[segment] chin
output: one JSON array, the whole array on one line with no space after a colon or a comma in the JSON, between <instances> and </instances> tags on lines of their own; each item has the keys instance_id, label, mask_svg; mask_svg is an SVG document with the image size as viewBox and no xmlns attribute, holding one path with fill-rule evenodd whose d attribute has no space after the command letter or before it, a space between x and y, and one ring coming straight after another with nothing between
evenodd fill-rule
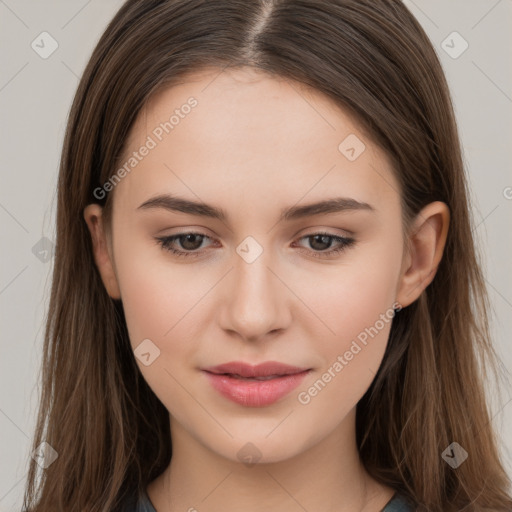
<instances>
[{"instance_id":1,"label":"chin","mask_svg":"<svg viewBox=\"0 0 512 512\"><path fill-rule=\"evenodd\" d=\"M221 444L208 445L210 449L219 455L233 462L239 463L248 467L252 467L282 462L293 458L301 453L300 448L304 446L304 442L301 442L289 436L280 436L274 433L267 437L269 431L265 430L260 436L247 436L224 439Z\"/></svg>"}]
</instances>

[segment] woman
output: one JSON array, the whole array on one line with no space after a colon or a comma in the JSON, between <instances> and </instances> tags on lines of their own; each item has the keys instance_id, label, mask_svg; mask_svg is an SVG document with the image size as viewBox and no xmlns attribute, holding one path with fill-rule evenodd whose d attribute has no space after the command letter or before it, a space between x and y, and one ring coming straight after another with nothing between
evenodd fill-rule
<instances>
[{"instance_id":1,"label":"woman","mask_svg":"<svg viewBox=\"0 0 512 512\"><path fill-rule=\"evenodd\" d=\"M240 510L433 511L510 511L510 482L502 466L485 399L480 363L496 364L487 324L487 297L471 231L467 186L449 91L436 54L422 28L401 2L390 0L128 1L123 5L103 34L82 77L71 111L60 168L55 269L45 344L43 397L33 448L45 447L44 474L36 502L38 464L31 464L24 507L30 511L63 510Z\"/></svg>"}]
</instances>

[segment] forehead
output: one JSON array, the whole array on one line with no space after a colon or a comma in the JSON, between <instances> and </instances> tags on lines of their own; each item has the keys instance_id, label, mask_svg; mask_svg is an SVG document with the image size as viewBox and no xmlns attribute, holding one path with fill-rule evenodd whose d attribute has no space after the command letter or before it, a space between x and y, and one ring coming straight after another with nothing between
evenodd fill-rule
<instances>
[{"instance_id":1,"label":"forehead","mask_svg":"<svg viewBox=\"0 0 512 512\"><path fill-rule=\"evenodd\" d=\"M287 204L296 202L306 195L309 201L334 190L350 193L363 201L393 199L397 202L398 188L388 158L366 135L348 113L320 92L293 81L267 74L250 68L222 70L213 67L183 77L180 82L153 95L139 114L131 130L121 164L127 164L131 157L137 160L115 191L137 200L148 195L179 190L187 195L194 194L203 199L213 195L221 201L229 202L233 195L257 195L261 201L270 196L282 197Z\"/></svg>"}]
</instances>

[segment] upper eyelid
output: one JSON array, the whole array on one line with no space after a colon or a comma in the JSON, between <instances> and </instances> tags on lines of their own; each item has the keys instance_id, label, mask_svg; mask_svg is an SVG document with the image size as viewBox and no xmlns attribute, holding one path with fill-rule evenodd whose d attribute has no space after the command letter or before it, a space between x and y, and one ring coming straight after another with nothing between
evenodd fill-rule
<instances>
[{"instance_id":1,"label":"upper eyelid","mask_svg":"<svg viewBox=\"0 0 512 512\"><path fill-rule=\"evenodd\" d=\"M294 238L300 238L314 235L319 234L324 234L329 236L345 238L352 238L356 233L347 229L336 228L332 228L315 227L311 228L304 228L312 230L299 235L295 235ZM182 235L193 234L203 236L212 239L217 239L218 237L211 235L204 231L206 229L203 227L199 228L192 228L174 233L161 235L159 238L167 238L176 237ZM332 229L340 229L342 232L335 233Z\"/></svg>"}]
</instances>

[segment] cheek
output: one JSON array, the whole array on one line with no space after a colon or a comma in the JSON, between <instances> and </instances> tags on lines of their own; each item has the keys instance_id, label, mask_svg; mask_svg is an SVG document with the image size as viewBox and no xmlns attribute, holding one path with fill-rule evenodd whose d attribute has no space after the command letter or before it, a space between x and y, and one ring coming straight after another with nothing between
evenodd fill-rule
<instances>
[{"instance_id":1,"label":"cheek","mask_svg":"<svg viewBox=\"0 0 512 512\"><path fill-rule=\"evenodd\" d=\"M394 301L394 281L388 276L383 278L376 267L372 272L355 273L352 267L352 273L341 280L338 286L325 288L329 294L328 306L323 308L322 319L335 334L323 328L327 335L315 337L315 351L321 357L322 365L311 376L298 391L297 400L310 417L322 417L329 418L325 423L333 427L356 405L372 383L384 356L394 315L392 305Z\"/></svg>"},{"instance_id":2,"label":"cheek","mask_svg":"<svg viewBox=\"0 0 512 512\"><path fill-rule=\"evenodd\" d=\"M296 279L296 288L306 304L323 324L324 339L330 340L329 345L338 340L346 340L356 336L367 327L372 325L385 313L390 309L395 301L401 262L401 253L398 245L394 247L383 244L372 244L373 248L368 247L352 254L337 267L331 267L315 273L315 277Z\"/></svg>"},{"instance_id":3,"label":"cheek","mask_svg":"<svg viewBox=\"0 0 512 512\"><path fill-rule=\"evenodd\" d=\"M376 241L346 259L336 270L322 271L315 280L315 287L311 286L311 280L306 280L298 293L317 318L308 315L311 339L315 339L315 351L321 356L322 367L315 377L324 372L330 372L324 379L330 383L327 387L337 389L336 393L359 398L366 390L378 369L385 351L394 314L393 307L395 300L401 262L401 245L397 243L380 242Z\"/></svg>"},{"instance_id":4,"label":"cheek","mask_svg":"<svg viewBox=\"0 0 512 512\"><path fill-rule=\"evenodd\" d=\"M159 253L160 249L147 243L131 244L128 252L124 246L120 236L117 247L116 269L128 331L134 350L143 339L151 339L160 349L172 342L174 350L180 351L182 346L191 348L191 318L197 319L197 311L201 309L201 300L211 287L208 279L204 279L198 271L193 270L193 265L177 265L167 260L164 253Z\"/></svg>"},{"instance_id":5,"label":"cheek","mask_svg":"<svg viewBox=\"0 0 512 512\"><path fill-rule=\"evenodd\" d=\"M191 409L190 396L184 389L188 387L190 369L195 366L198 349L199 331L206 320L204 299L212 285L192 270L192 266L184 266L187 270L172 264L159 263L153 255L151 264L145 264L143 259L132 252L129 259L120 262L117 268L125 317L131 345L135 353L135 360L145 380L169 411L178 412L178 415L186 414ZM142 355L149 352L151 358L147 366Z\"/></svg>"},{"instance_id":6,"label":"cheek","mask_svg":"<svg viewBox=\"0 0 512 512\"><path fill-rule=\"evenodd\" d=\"M172 283L153 266L145 267L135 264L121 269L118 274L120 284L122 301L129 333L133 345L137 345L140 340L147 338L154 340L162 340L177 321L176 317L182 303L178 298L180 294L177 288L178 283Z\"/></svg>"}]
</instances>

